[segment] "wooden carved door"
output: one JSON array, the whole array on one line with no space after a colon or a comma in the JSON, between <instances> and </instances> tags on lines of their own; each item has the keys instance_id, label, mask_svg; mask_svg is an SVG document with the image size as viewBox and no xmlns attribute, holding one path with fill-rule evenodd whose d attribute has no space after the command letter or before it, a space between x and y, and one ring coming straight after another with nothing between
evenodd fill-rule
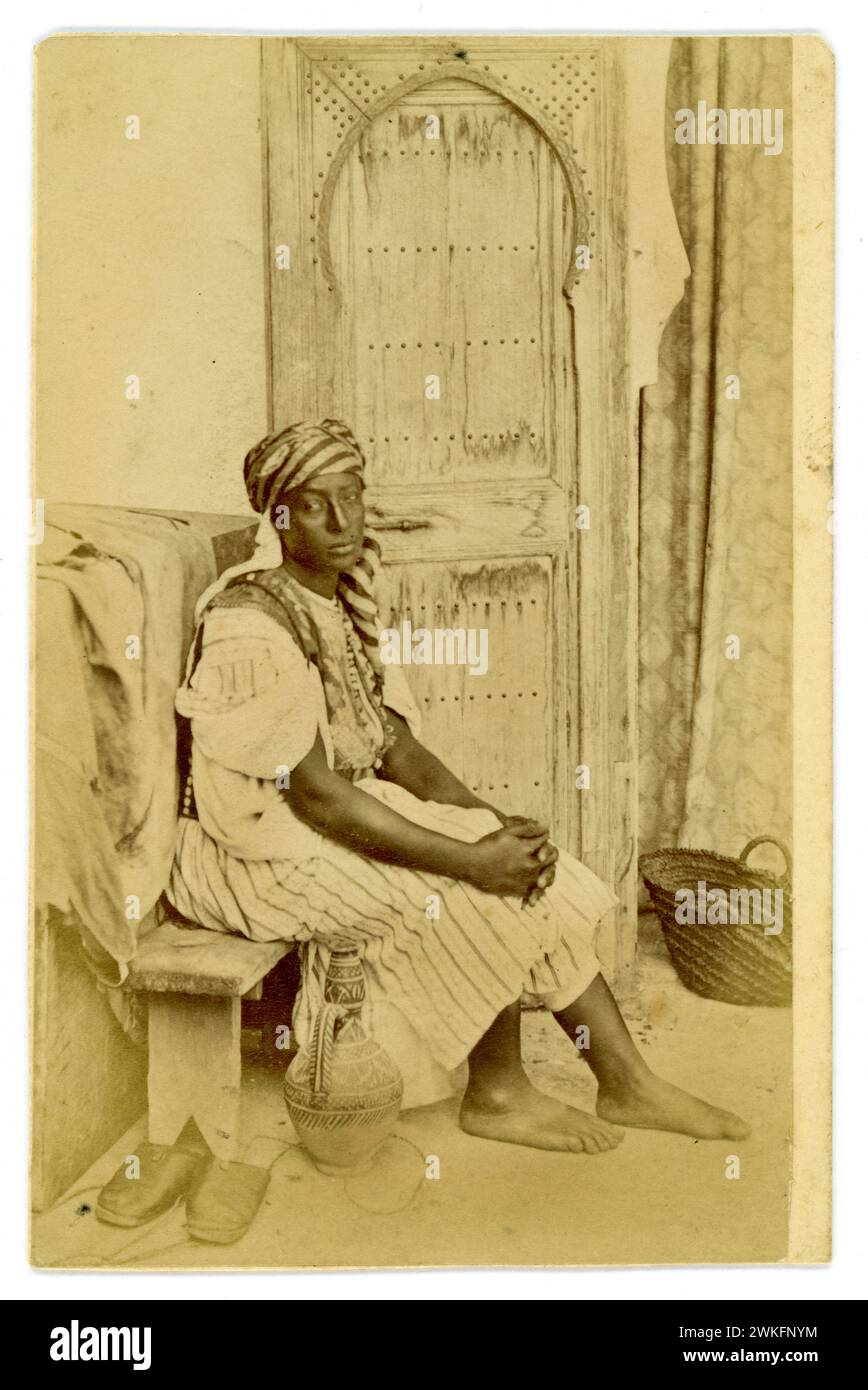
<instances>
[{"instance_id":1,"label":"wooden carved door","mask_svg":"<svg viewBox=\"0 0 868 1390\"><path fill-rule=\"evenodd\" d=\"M497 94L455 80L435 83L398 101L366 126L336 180L330 216L335 283L341 294L335 354L328 353L323 402L352 423L370 458L371 479L394 601L393 623L408 619L417 627L486 630L488 671L479 675L457 665L416 665L407 673L424 711L430 745L470 786L499 805L542 817L564 836L569 777L567 722L563 699L578 637L573 584L568 575L568 515L576 436L568 309L560 289L569 255L569 202L557 160L538 131Z\"/></svg>"},{"instance_id":2,"label":"wooden carved door","mask_svg":"<svg viewBox=\"0 0 868 1390\"><path fill-rule=\"evenodd\" d=\"M425 718L425 741L478 794L504 808L545 818L558 838L622 894L622 910L602 945L611 970L630 960L634 932L634 680L628 630L636 606L629 557L630 420L625 387L624 233L616 214L596 220L598 208L619 206L617 162L605 154L610 134L598 84L599 51L588 41L497 39L474 42L472 53L448 39L264 39L263 76L272 425L336 415L354 428L368 459L370 515L380 530L393 607L390 627L488 631L488 667L481 676L460 665L414 665L407 673ZM597 518L583 537L574 525L579 502ZM587 766L592 786L577 790L578 766ZM596 250L609 232L606 267Z\"/></svg>"}]
</instances>

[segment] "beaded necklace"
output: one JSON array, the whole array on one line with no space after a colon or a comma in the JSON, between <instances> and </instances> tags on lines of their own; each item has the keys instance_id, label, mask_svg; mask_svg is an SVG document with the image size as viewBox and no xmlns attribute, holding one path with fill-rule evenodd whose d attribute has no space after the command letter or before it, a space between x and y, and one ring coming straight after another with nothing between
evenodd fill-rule
<instances>
[{"instance_id":1,"label":"beaded necklace","mask_svg":"<svg viewBox=\"0 0 868 1390\"><path fill-rule=\"evenodd\" d=\"M375 712L383 727L385 737L382 751L385 752L394 741L395 733L394 727L390 722L382 697L381 682L377 680L373 671L369 689L364 687L359 672L359 657L369 663L369 659L364 651L353 624L346 610L341 605L341 617L343 626L347 657L347 679L351 694L360 715L363 711L365 699L374 706ZM379 771L383 764L382 755L375 757L374 768Z\"/></svg>"}]
</instances>

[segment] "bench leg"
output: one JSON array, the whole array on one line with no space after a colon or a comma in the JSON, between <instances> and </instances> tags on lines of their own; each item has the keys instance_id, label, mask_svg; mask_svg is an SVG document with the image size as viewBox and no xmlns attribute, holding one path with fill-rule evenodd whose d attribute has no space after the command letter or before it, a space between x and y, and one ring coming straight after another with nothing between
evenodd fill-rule
<instances>
[{"instance_id":1,"label":"bench leg","mask_svg":"<svg viewBox=\"0 0 868 1390\"><path fill-rule=\"evenodd\" d=\"M148 995L149 1057L149 1137L151 1142L172 1145L192 1115L215 1156L229 1160L237 1158L240 1133L241 1032L241 1002L239 998L161 993Z\"/></svg>"}]
</instances>

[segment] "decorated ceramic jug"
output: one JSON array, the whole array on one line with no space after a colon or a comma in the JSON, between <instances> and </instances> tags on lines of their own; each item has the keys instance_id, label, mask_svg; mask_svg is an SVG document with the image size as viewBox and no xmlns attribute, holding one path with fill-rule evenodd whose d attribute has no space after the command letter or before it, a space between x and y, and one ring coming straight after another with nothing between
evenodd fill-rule
<instances>
[{"instance_id":1,"label":"decorated ceramic jug","mask_svg":"<svg viewBox=\"0 0 868 1390\"><path fill-rule=\"evenodd\" d=\"M401 1104L404 1081L394 1061L376 1040L366 1035L360 1016L366 993L362 963L355 950L332 951L324 989L325 1000L317 1016L309 1044L295 1057L285 1076L284 1097L295 1131L321 1172L336 1176L369 1163L391 1130Z\"/></svg>"}]
</instances>

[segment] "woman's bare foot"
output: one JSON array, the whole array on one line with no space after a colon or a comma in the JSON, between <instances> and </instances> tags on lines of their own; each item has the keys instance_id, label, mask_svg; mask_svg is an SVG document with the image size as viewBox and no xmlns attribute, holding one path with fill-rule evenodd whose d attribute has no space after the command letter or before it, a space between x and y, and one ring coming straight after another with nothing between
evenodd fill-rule
<instances>
[{"instance_id":1,"label":"woman's bare foot","mask_svg":"<svg viewBox=\"0 0 868 1390\"><path fill-rule=\"evenodd\" d=\"M612 1150L623 1138L623 1131L615 1128L604 1119L581 1111L544 1094L527 1082L485 1090L468 1090L462 1103L459 1120L463 1131L478 1137L548 1150L595 1154Z\"/></svg>"},{"instance_id":2,"label":"woman's bare foot","mask_svg":"<svg viewBox=\"0 0 868 1390\"><path fill-rule=\"evenodd\" d=\"M599 1086L596 1110L600 1118L619 1125L668 1131L708 1140L723 1139L732 1140L745 1139L750 1133L750 1126L736 1115L708 1104L649 1072L618 1085Z\"/></svg>"}]
</instances>

